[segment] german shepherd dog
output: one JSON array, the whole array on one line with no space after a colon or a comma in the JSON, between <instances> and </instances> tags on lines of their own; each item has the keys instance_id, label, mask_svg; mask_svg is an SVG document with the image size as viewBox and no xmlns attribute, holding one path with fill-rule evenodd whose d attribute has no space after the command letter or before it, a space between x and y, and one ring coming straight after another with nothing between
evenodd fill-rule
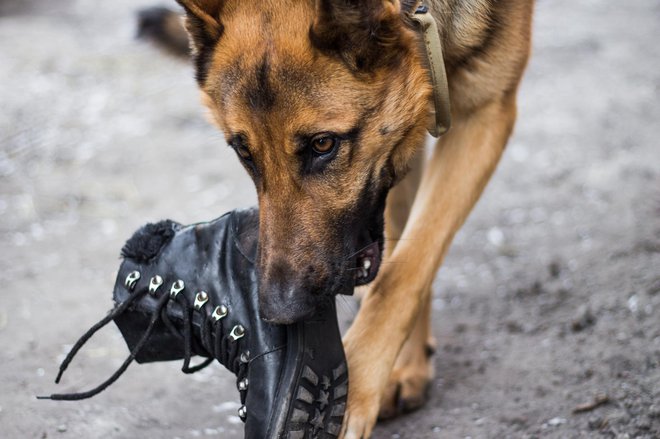
<instances>
[{"instance_id":1,"label":"german shepherd dog","mask_svg":"<svg viewBox=\"0 0 660 439\"><path fill-rule=\"evenodd\" d=\"M410 17L419 2L410 0L177 0L184 8L202 100L256 186L260 210L260 245L258 259L258 277L261 313L271 322L290 323L309 316L328 296L352 292L355 286L369 284L359 312L344 339L351 377L343 438L368 438L376 421L421 406L434 371L430 355L434 343L430 326L431 284L456 231L462 225L497 165L515 122L517 89L529 56L533 0L430 0L425 2L438 24L447 74L453 126L437 143L429 160L422 152L432 107L432 87L421 34Z\"/></svg>"}]
</instances>

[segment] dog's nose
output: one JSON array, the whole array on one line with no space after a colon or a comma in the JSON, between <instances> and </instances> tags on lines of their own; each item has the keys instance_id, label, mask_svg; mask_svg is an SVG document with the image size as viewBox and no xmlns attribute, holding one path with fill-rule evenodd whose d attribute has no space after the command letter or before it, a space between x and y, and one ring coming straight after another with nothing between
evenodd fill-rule
<instances>
[{"instance_id":1,"label":"dog's nose","mask_svg":"<svg viewBox=\"0 0 660 439\"><path fill-rule=\"evenodd\" d=\"M259 288L259 306L262 319L271 323L284 324L290 324L311 316L315 310L316 304L311 289L292 267L281 261L273 265L260 277Z\"/></svg>"}]
</instances>

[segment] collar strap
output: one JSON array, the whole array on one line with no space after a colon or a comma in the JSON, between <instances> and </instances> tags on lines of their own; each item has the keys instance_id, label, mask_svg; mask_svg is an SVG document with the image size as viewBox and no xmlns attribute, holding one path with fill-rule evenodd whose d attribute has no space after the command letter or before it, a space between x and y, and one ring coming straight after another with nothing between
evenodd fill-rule
<instances>
[{"instance_id":1,"label":"collar strap","mask_svg":"<svg viewBox=\"0 0 660 439\"><path fill-rule=\"evenodd\" d=\"M447 78L445 68L440 37L436 21L430 13L427 6L421 4L410 17L417 22L423 35L429 67L433 89L434 111L434 119L429 123L428 130L431 135L436 138L447 132L451 124L451 118L450 103Z\"/></svg>"}]
</instances>

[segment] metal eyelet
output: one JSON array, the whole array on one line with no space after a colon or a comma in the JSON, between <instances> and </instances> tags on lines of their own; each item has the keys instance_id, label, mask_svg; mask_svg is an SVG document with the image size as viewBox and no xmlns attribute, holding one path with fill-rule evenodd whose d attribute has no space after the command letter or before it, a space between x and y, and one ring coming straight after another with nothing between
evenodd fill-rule
<instances>
[{"instance_id":1,"label":"metal eyelet","mask_svg":"<svg viewBox=\"0 0 660 439\"><path fill-rule=\"evenodd\" d=\"M238 410L238 415L241 419L241 420L245 421L247 417L247 410L245 406L241 406Z\"/></svg>"},{"instance_id":2,"label":"metal eyelet","mask_svg":"<svg viewBox=\"0 0 660 439\"><path fill-rule=\"evenodd\" d=\"M237 383L237 387L239 391L245 391L249 388L248 387L249 382L247 378L244 378Z\"/></svg>"},{"instance_id":3,"label":"metal eyelet","mask_svg":"<svg viewBox=\"0 0 660 439\"><path fill-rule=\"evenodd\" d=\"M215 322L219 321L228 315L228 308L224 305L218 305L214 310L212 314L212 318L213 318Z\"/></svg>"},{"instance_id":4,"label":"metal eyelet","mask_svg":"<svg viewBox=\"0 0 660 439\"><path fill-rule=\"evenodd\" d=\"M207 303L209 298L207 293L204 291L199 291L195 297L194 305L193 305L195 310L199 310Z\"/></svg>"},{"instance_id":5,"label":"metal eyelet","mask_svg":"<svg viewBox=\"0 0 660 439\"><path fill-rule=\"evenodd\" d=\"M170 296L171 298L175 298L179 293L185 289L185 285L184 281L179 279L172 284L170 291Z\"/></svg>"},{"instance_id":6,"label":"metal eyelet","mask_svg":"<svg viewBox=\"0 0 660 439\"><path fill-rule=\"evenodd\" d=\"M250 357L250 352L248 351L244 351L246 352L242 352L239 357L240 362L245 364L249 363Z\"/></svg>"},{"instance_id":7,"label":"metal eyelet","mask_svg":"<svg viewBox=\"0 0 660 439\"><path fill-rule=\"evenodd\" d=\"M154 275L150 280L149 289L149 293L153 295L155 295L156 292L160 287L163 283L163 278L159 275Z\"/></svg>"},{"instance_id":8,"label":"metal eyelet","mask_svg":"<svg viewBox=\"0 0 660 439\"><path fill-rule=\"evenodd\" d=\"M139 271L135 270L128 274L128 275L125 280L125 286L128 290L132 291L135 287L138 280L140 279L141 275Z\"/></svg>"},{"instance_id":9,"label":"metal eyelet","mask_svg":"<svg viewBox=\"0 0 660 439\"><path fill-rule=\"evenodd\" d=\"M231 332L230 334L230 338L234 341L236 341L241 338L245 335L245 329L242 325L238 324L233 327Z\"/></svg>"}]
</instances>

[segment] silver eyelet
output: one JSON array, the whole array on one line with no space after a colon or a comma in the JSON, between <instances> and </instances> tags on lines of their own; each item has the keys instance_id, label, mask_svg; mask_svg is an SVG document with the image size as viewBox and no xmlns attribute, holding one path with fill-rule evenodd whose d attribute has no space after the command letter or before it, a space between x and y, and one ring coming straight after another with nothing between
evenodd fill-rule
<instances>
[{"instance_id":1,"label":"silver eyelet","mask_svg":"<svg viewBox=\"0 0 660 439\"><path fill-rule=\"evenodd\" d=\"M239 324L234 326L230 334L230 338L234 341L236 341L241 338L245 335L245 330L243 326Z\"/></svg>"},{"instance_id":2,"label":"silver eyelet","mask_svg":"<svg viewBox=\"0 0 660 439\"><path fill-rule=\"evenodd\" d=\"M212 314L212 317L214 320L216 322L222 319L228 315L228 308L224 305L218 305L214 310Z\"/></svg>"},{"instance_id":3,"label":"silver eyelet","mask_svg":"<svg viewBox=\"0 0 660 439\"><path fill-rule=\"evenodd\" d=\"M170 291L170 296L171 298L175 298L180 292L184 290L185 286L185 285L184 281L179 279L172 284Z\"/></svg>"},{"instance_id":4,"label":"silver eyelet","mask_svg":"<svg viewBox=\"0 0 660 439\"><path fill-rule=\"evenodd\" d=\"M237 387L239 391L244 391L248 389L248 386L249 382L247 378L244 378L237 383Z\"/></svg>"},{"instance_id":5,"label":"silver eyelet","mask_svg":"<svg viewBox=\"0 0 660 439\"><path fill-rule=\"evenodd\" d=\"M247 416L247 410L245 406L241 406L238 410L238 416L244 421L246 420Z\"/></svg>"},{"instance_id":6,"label":"silver eyelet","mask_svg":"<svg viewBox=\"0 0 660 439\"><path fill-rule=\"evenodd\" d=\"M125 287L131 291L135 288L137 281L140 279L141 275L139 271L135 270L128 274L128 275L125 280Z\"/></svg>"},{"instance_id":7,"label":"silver eyelet","mask_svg":"<svg viewBox=\"0 0 660 439\"><path fill-rule=\"evenodd\" d=\"M245 364L249 363L250 356L250 352L248 351L244 351L246 352L242 352L239 357L240 362Z\"/></svg>"},{"instance_id":8,"label":"silver eyelet","mask_svg":"<svg viewBox=\"0 0 660 439\"><path fill-rule=\"evenodd\" d=\"M204 291L199 291L195 297L194 306L194 310L199 310L207 303L209 298L207 293Z\"/></svg>"},{"instance_id":9,"label":"silver eyelet","mask_svg":"<svg viewBox=\"0 0 660 439\"><path fill-rule=\"evenodd\" d=\"M153 295L154 295L163 283L163 278L159 275L154 275L150 280L149 289L149 293Z\"/></svg>"}]
</instances>

